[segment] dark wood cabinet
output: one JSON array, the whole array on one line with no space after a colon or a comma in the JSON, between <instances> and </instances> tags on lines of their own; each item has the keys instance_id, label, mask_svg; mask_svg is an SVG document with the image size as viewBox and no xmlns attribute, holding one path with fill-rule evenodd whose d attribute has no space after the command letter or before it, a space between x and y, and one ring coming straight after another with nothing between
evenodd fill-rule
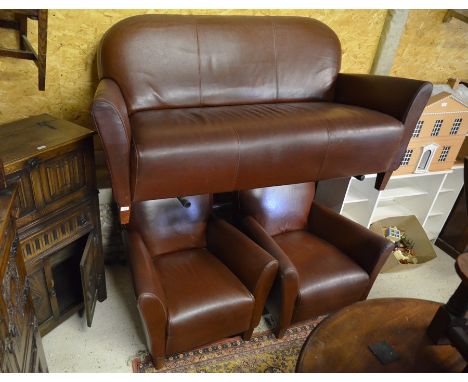
<instances>
[{"instance_id":1,"label":"dark wood cabinet","mask_svg":"<svg viewBox=\"0 0 468 382\"><path fill-rule=\"evenodd\" d=\"M17 191L16 187L0 190L0 372L47 372L47 366L38 327L38 321L36 317L31 296L31 285L26 274L24 261L21 255L21 245L17 234L14 217L16 213L15 206Z\"/></svg>"},{"instance_id":2,"label":"dark wood cabinet","mask_svg":"<svg viewBox=\"0 0 468 382\"><path fill-rule=\"evenodd\" d=\"M41 334L47 333L78 310L86 310L87 325L91 326L96 301L106 300L106 290L99 215L98 193L96 188L93 143L93 131L63 120L44 114L0 126L0 157L4 163L4 171L7 184L18 184L19 215L17 221L18 233Z\"/></svg>"}]
</instances>

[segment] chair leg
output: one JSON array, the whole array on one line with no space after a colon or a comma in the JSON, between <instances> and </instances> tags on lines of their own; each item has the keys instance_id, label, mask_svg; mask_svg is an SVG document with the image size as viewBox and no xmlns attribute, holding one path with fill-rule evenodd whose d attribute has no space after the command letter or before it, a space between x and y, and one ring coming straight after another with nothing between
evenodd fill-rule
<instances>
[{"instance_id":1,"label":"chair leg","mask_svg":"<svg viewBox=\"0 0 468 382\"><path fill-rule=\"evenodd\" d=\"M283 338L282 337L284 336L286 329L284 328L277 327L276 329L275 327L274 334L277 339Z\"/></svg>"},{"instance_id":2,"label":"chair leg","mask_svg":"<svg viewBox=\"0 0 468 382\"><path fill-rule=\"evenodd\" d=\"M164 365L165 361L165 357L163 356L159 357L153 357L153 362L157 370L161 369Z\"/></svg>"},{"instance_id":3,"label":"chair leg","mask_svg":"<svg viewBox=\"0 0 468 382\"><path fill-rule=\"evenodd\" d=\"M254 329L255 328L251 328L249 329L242 334L242 339L245 341L249 341L251 339Z\"/></svg>"},{"instance_id":4,"label":"chair leg","mask_svg":"<svg viewBox=\"0 0 468 382\"><path fill-rule=\"evenodd\" d=\"M379 190L380 191L384 190L392 174L392 171L386 171L388 172L378 173L377 175L375 185L375 189Z\"/></svg>"}]
</instances>

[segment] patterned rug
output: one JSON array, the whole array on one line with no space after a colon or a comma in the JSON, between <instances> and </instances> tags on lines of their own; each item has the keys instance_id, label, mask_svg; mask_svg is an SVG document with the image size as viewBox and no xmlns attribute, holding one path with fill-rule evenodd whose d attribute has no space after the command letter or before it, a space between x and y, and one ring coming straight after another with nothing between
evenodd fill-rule
<instances>
[{"instance_id":1,"label":"patterned rug","mask_svg":"<svg viewBox=\"0 0 468 382\"><path fill-rule=\"evenodd\" d=\"M302 346L310 332L325 317L323 316L293 327L289 328L283 338L277 340L271 331L260 333L255 333L250 341L244 341L239 337L229 338L188 352L176 354L166 358L165 365L161 370L155 370L151 357L147 351L140 351L132 361L132 368L134 373L149 373L162 372L179 373L212 372L217 373L248 372L252 373L269 372L285 373L294 372L296 363Z\"/></svg>"}]
</instances>

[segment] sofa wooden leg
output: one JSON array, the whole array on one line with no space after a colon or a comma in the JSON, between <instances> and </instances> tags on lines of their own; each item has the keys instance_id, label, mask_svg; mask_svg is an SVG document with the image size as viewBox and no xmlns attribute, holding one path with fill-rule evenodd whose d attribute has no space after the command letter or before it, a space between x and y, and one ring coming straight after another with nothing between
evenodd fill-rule
<instances>
[{"instance_id":1,"label":"sofa wooden leg","mask_svg":"<svg viewBox=\"0 0 468 382\"><path fill-rule=\"evenodd\" d=\"M376 178L375 189L379 190L380 191L384 190L391 176L393 171L386 171L388 172L378 173Z\"/></svg>"}]
</instances>

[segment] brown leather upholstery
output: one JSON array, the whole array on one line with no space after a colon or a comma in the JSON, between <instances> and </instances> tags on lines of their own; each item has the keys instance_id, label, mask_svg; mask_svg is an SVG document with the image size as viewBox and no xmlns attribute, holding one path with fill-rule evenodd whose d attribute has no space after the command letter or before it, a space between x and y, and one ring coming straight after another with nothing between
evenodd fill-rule
<instances>
[{"instance_id":1,"label":"brown leather upholstery","mask_svg":"<svg viewBox=\"0 0 468 382\"><path fill-rule=\"evenodd\" d=\"M335 311L347 305L366 298L378 273L393 247L391 242L344 217L314 202L315 183L298 184L257 189L238 192L238 207L243 229L256 242L279 261L279 271L266 306L277 322L276 334L280 337L291 323L302 321L323 314Z\"/></svg>"},{"instance_id":2,"label":"brown leather upholstery","mask_svg":"<svg viewBox=\"0 0 468 382\"><path fill-rule=\"evenodd\" d=\"M203 195L189 198L191 208L183 208L175 198L136 203L128 229L130 252L129 256L135 291L149 349L159 368L165 355L188 350L213 341L239 334L248 339L259 322L269 292L277 272L278 262L264 250L235 228L226 222L211 216L211 195Z\"/></svg>"},{"instance_id":3,"label":"brown leather upholstery","mask_svg":"<svg viewBox=\"0 0 468 382\"><path fill-rule=\"evenodd\" d=\"M132 162L132 194L135 201L178 195L182 190L189 195L203 193L207 189L217 192L254 188L267 184L286 184L295 183L305 180L326 179L350 174L371 173L378 171L382 162L387 166L391 165L393 151L398 150L404 131L402 124L392 117L367 109L351 106L319 102L267 104L143 111L134 114L130 117L135 148ZM369 157L356 155L364 151ZM161 177L153 174L171 174ZM206 160L213 156L217 161ZM325 156L328 165L323 167Z\"/></svg>"},{"instance_id":4,"label":"brown leather upholstery","mask_svg":"<svg viewBox=\"0 0 468 382\"><path fill-rule=\"evenodd\" d=\"M386 77L339 74L341 51L335 32L320 22L309 18L288 17L145 15L128 18L114 25L104 36L98 51L98 67L100 82L93 107L94 120L102 139L111 172L115 199L123 209L122 222L128 223L128 212L132 202L178 196L230 191L372 173L389 174L398 166L416 122L430 94L432 86L426 82Z\"/></svg>"},{"instance_id":5,"label":"brown leather upholstery","mask_svg":"<svg viewBox=\"0 0 468 382\"><path fill-rule=\"evenodd\" d=\"M103 37L99 51L98 65L100 78L111 78L119 84L131 115L140 110L242 104L300 100L329 100L340 65L341 53L340 44L334 32L319 21L307 18L288 17L202 16L168 15L143 15L128 18L114 25Z\"/></svg>"}]
</instances>

